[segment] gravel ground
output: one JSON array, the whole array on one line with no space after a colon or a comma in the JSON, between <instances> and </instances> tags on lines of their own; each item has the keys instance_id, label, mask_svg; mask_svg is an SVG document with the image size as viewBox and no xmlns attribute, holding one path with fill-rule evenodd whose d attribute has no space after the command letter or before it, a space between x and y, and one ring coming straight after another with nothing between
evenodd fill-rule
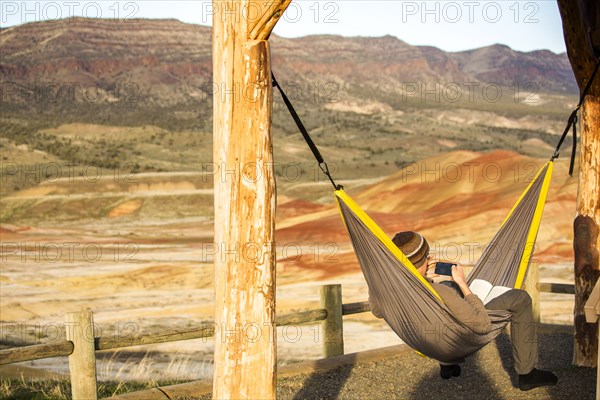
<instances>
[{"instance_id":1,"label":"gravel ground","mask_svg":"<svg viewBox=\"0 0 600 400\"><path fill-rule=\"evenodd\" d=\"M558 386L539 388L524 392L519 390L517 386L518 377L513 368L511 344L508 335L502 334L497 339L469 358L462 366L462 373L460 377L443 380L439 377L439 364L431 359L425 359L411 351L386 359L341 366L327 372L295 375L278 379L277 395L279 400L324 399L349 399L372 400L384 399L421 400L479 400L494 400L498 399L515 400L521 399L536 400L595 400L596 380L596 369L571 366L573 343L573 336L568 334L539 334L539 368L553 371L559 378ZM210 395L195 398L196 399L211 399Z\"/></svg>"},{"instance_id":2,"label":"gravel ground","mask_svg":"<svg viewBox=\"0 0 600 400\"><path fill-rule=\"evenodd\" d=\"M510 340L507 335L502 335L462 364L462 373L460 377L443 380L439 377L439 366L434 360L424 359L415 353L405 357L397 357L386 360L343 366L325 373L295 376L278 380L278 399L403 399L412 400L453 399L531 399L582 400L595 398L596 369L571 367L573 336L564 334L539 335L539 368L554 371L560 379L557 386L546 388L539 388L524 392L516 388L518 375L513 370Z\"/></svg>"},{"instance_id":3,"label":"gravel ground","mask_svg":"<svg viewBox=\"0 0 600 400\"><path fill-rule=\"evenodd\" d=\"M414 400L453 399L468 400L525 399L546 400L594 400L596 391L596 369L575 367L571 365L573 349L573 336L565 334L539 335L539 368L554 371L559 380L558 385L523 392L517 388L517 375L513 368L512 351L508 335L500 335L497 339L469 358L462 366L462 373L460 377L442 381L439 375L439 365L433 360L424 358L411 351L404 355L383 360L359 363L342 366L327 372L298 375L277 379L277 398L297 400L304 399L357 399L364 400L393 399ZM210 394L199 399L211 399Z\"/></svg>"}]
</instances>

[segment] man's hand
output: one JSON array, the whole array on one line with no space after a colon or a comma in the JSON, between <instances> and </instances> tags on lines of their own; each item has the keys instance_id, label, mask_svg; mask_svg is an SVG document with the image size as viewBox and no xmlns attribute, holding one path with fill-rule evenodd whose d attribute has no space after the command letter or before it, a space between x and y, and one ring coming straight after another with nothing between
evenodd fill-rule
<instances>
[{"instance_id":1,"label":"man's hand","mask_svg":"<svg viewBox=\"0 0 600 400\"><path fill-rule=\"evenodd\" d=\"M459 264L458 264L452 267L452 277L453 281L457 283L463 293L465 297L470 294L472 293L466 281L463 267Z\"/></svg>"},{"instance_id":2,"label":"man's hand","mask_svg":"<svg viewBox=\"0 0 600 400\"><path fill-rule=\"evenodd\" d=\"M456 264L451 268L452 276L453 280L458 284L465 283L466 285L466 281L463 268L460 264Z\"/></svg>"}]
</instances>

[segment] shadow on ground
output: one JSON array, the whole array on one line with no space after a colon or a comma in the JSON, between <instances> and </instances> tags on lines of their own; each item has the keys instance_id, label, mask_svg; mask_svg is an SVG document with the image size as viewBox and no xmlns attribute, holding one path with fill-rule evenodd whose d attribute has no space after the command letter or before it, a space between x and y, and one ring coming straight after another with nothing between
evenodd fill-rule
<instances>
[{"instance_id":1,"label":"shadow on ground","mask_svg":"<svg viewBox=\"0 0 600 400\"><path fill-rule=\"evenodd\" d=\"M447 381L441 379L437 369L426 374L415 385L412 391L406 397L401 394L398 398L417 400L430 398L457 399L541 399L557 400L572 399L595 399L595 383L596 370L591 368L579 368L571 366L573 343L572 335L563 334L551 335L540 335L538 343L539 349L538 368L553 371L559 378L558 386L539 388L524 392L518 389L518 376L514 369L510 338L506 333L497 337L494 343L490 344L471 357L463 364L461 377L451 379Z\"/></svg>"},{"instance_id":2,"label":"shadow on ground","mask_svg":"<svg viewBox=\"0 0 600 400\"><path fill-rule=\"evenodd\" d=\"M278 380L278 398L295 400L312 399L396 399L416 400L459 399L487 400L494 399L562 400L566 399L579 400L595 400L596 368L571 367L573 336L567 334L539 335L539 368L553 371L559 376L559 384L553 387L539 388L524 392L518 389L517 384L518 377L513 368L512 350L509 335L503 334L490 344L471 357L463 364L461 377L443 380L439 377L439 364L433 360L423 358L410 351L402 355L381 360L342 366L330 371L295 377L285 378Z\"/></svg>"},{"instance_id":3,"label":"shadow on ground","mask_svg":"<svg viewBox=\"0 0 600 400\"><path fill-rule=\"evenodd\" d=\"M321 399L325 398L330 399L335 399L340 397L340 394L351 374L352 370L355 365L355 357L352 357L353 359L351 363L347 365L341 366L325 374L321 373L314 373L309 376L302 387L292 398L293 400L312 399ZM325 379L325 384L323 384L323 379Z\"/></svg>"}]
</instances>

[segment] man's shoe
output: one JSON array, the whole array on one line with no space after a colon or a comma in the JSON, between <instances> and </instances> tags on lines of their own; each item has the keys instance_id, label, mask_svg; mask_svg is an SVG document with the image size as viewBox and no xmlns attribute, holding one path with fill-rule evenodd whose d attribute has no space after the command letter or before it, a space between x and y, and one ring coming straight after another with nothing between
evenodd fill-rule
<instances>
[{"instance_id":1,"label":"man's shoe","mask_svg":"<svg viewBox=\"0 0 600 400\"><path fill-rule=\"evenodd\" d=\"M452 376L456 377L460 376L461 371L461 367L458 365L440 365L440 375L442 379L448 379L452 377Z\"/></svg>"},{"instance_id":2,"label":"man's shoe","mask_svg":"<svg viewBox=\"0 0 600 400\"><path fill-rule=\"evenodd\" d=\"M461 369L460 365L452 365L452 376L455 377L459 377L461 373Z\"/></svg>"},{"instance_id":3,"label":"man's shoe","mask_svg":"<svg viewBox=\"0 0 600 400\"><path fill-rule=\"evenodd\" d=\"M537 387L556 385L558 381L558 377L551 372L539 370L534 368L530 373L523 375L519 375L519 388L523 391L531 390Z\"/></svg>"}]
</instances>

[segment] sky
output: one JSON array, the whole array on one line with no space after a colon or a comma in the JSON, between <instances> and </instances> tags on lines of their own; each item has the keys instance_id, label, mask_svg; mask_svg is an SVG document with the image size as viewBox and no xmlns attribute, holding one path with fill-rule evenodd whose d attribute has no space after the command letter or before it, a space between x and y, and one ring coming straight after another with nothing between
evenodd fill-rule
<instances>
[{"instance_id":1,"label":"sky","mask_svg":"<svg viewBox=\"0 0 600 400\"><path fill-rule=\"evenodd\" d=\"M388 0L293 0L283 17L274 29L274 33L286 37L295 37L318 34L334 34L346 36L375 36L392 35L413 45L430 45L449 51L461 51L501 43L520 51L547 49L557 53L565 51L561 20L556 0L521 1L513 0L483 1L460 1L432 0L422 1ZM201 0L166 0L132 1L105 0L87 1L66 0L62 1L21 1L1 0L0 5L0 26L6 27L34 21L58 19L78 16L127 19L132 18L174 18L188 23L211 25L214 7L211 1Z\"/></svg>"}]
</instances>

